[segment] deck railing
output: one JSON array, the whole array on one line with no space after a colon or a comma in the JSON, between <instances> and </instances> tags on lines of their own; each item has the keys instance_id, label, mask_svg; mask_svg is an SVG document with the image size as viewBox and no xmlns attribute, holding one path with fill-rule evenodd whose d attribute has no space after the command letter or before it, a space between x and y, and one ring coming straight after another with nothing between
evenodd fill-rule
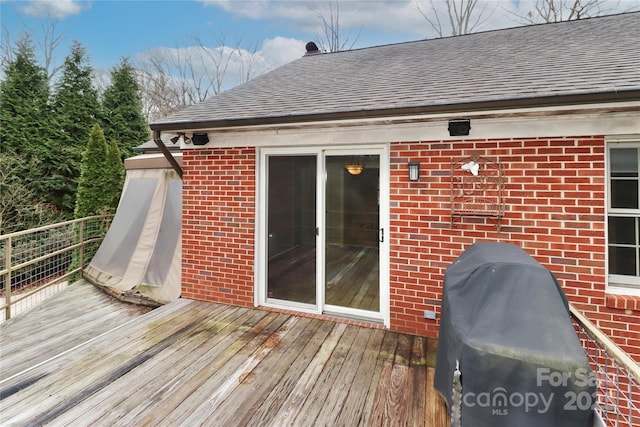
<instances>
[{"instance_id":1,"label":"deck railing","mask_svg":"<svg viewBox=\"0 0 640 427\"><path fill-rule=\"evenodd\" d=\"M608 337L603 333L575 307L570 306L574 326L597 379L598 402L592 402L596 411L606 426L615 427L635 427L640 426L640 366L624 352Z\"/></svg>"},{"instance_id":2,"label":"deck railing","mask_svg":"<svg viewBox=\"0 0 640 427\"><path fill-rule=\"evenodd\" d=\"M113 215L101 215L74 220L0 236L0 321L11 318L15 313L32 307L49 294L54 293L70 279L81 276L85 265L94 254L107 231ZM598 402L593 402L596 411L606 426L617 427L640 427L640 366L617 346L577 309L570 305L574 326L597 378Z\"/></svg>"},{"instance_id":3,"label":"deck railing","mask_svg":"<svg viewBox=\"0 0 640 427\"><path fill-rule=\"evenodd\" d=\"M31 308L45 298L65 286L70 279L81 276L83 269L95 252L104 237L112 219L112 214L88 217L3 235L0 235L0 321L8 319L20 312Z\"/></svg>"}]
</instances>

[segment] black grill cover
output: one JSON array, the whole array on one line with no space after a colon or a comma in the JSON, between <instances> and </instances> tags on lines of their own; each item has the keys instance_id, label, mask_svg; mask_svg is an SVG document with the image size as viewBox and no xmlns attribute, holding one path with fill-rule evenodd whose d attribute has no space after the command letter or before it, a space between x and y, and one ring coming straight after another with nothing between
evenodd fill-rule
<instances>
[{"instance_id":1,"label":"black grill cover","mask_svg":"<svg viewBox=\"0 0 640 427\"><path fill-rule=\"evenodd\" d=\"M447 402L450 411L460 406L461 425L471 427L553 427L591 427L596 393L594 376L571 322L566 297L552 274L517 246L503 243L478 243L471 246L447 268L444 279L444 290L434 386ZM461 389L459 393L452 393L457 362L459 366Z\"/></svg>"}]
</instances>

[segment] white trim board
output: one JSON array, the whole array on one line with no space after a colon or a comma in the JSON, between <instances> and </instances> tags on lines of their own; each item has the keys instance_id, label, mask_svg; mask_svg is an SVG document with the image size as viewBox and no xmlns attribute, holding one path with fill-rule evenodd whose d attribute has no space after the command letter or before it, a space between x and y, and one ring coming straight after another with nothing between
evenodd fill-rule
<instances>
[{"instance_id":1,"label":"white trim board","mask_svg":"<svg viewBox=\"0 0 640 427\"><path fill-rule=\"evenodd\" d=\"M267 147L311 145L332 146L347 144L374 144L401 141L438 141L443 140L548 137L592 135L605 135L610 136L634 134L640 134L640 102L615 108L601 106L558 110L536 109L517 111L492 111L453 115L432 115L337 121L313 122L281 125L215 129L208 130L210 142L202 147L183 143L181 149L247 147ZM465 137L450 137L448 131L448 120L463 117L471 120L470 136Z\"/></svg>"}]
</instances>

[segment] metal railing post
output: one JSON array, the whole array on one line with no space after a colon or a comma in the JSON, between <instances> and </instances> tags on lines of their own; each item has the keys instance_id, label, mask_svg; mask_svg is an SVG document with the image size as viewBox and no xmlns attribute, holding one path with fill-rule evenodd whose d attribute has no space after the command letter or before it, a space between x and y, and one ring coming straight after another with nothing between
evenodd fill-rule
<instances>
[{"instance_id":1,"label":"metal railing post","mask_svg":"<svg viewBox=\"0 0 640 427\"><path fill-rule=\"evenodd\" d=\"M6 306L5 311L5 318L6 320L10 319L11 315L11 277L12 269L11 265L12 251L12 239L9 235L5 242L5 265L7 270L5 274L5 302Z\"/></svg>"},{"instance_id":2,"label":"metal railing post","mask_svg":"<svg viewBox=\"0 0 640 427\"><path fill-rule=\"evenodd\" d=\"M79 251L80 251L79 255L80 277L80 278L84 278L84 218L80 221L79 226L80 227L79 234L79 238L80 244Z\"/></svg>"},{"instance_id":3,"label":"metal railing post","mask_svg":"<svg viewBox=\"0 0 640 427\"><path fill-rule=\"evenodd\" d=\"M640 394L640 366L614 342L598 328L583 314L570 303L570 309L576 330L583 342L583 347L596 376L598 397L594 408L604 423L611 427L634 427L638 425L635 420L640 416L640 406L637 398Z\"/></svg>"},{"instance_id":4,"label":"metal railing post","mask_svg":"<svg viewBox=\"0 0 640 427\"><path fill-rule=\"evenodd\" d=\"M92 244L100 243L106 234L112 215L97 215L10 233L0 236L0 243L5 245L2 257L5 265L0 264L0 281L4 280L4 287L0 284L0 291L6 299L0 306L0 314L4 314L4 318L0 322L10 319L12 315L19 314L22 310L33 306L32 297L37 296L40 292L58 285L66 279L77 276L79 264L80 277L84 279L85 249L90 250ZM63 235L62 240L58 238L47 246L47 234L43 238L39 233L49 233L51 229ZM103 224L107 227L92 228L93 223ZM39 270L41 274L49 275L45 277L37 276ZM14 259L14 243L15 247L17 259ZM18 276L12 279L15 271ZM62 267L62 262L69 262ZM76 250L80 252L76 258ZM35 283L38 286L28 286ZM85 233L85 226L89 227ZM71 264L74 268L68 269Z\"/></svg>"}]
</instances>

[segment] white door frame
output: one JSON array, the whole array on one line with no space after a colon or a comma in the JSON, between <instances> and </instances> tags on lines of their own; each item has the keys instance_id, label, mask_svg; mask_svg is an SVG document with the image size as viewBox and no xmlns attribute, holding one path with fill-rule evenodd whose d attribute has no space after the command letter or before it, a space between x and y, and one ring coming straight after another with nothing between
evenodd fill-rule
<instances>
[{"instance_id":1,"label":"white door frame","mask_svg":"<svg viewBox=\"0 0 640 427\"><path fill-rule=\"evenodd\" d=\"M377 144L334 147L322 147L318 146L298 147L260 148L256 160L256 200L258 204L256 211L256 235L254 305L284 309L289 309L312 314L329 314L378 322L382 322L386 327L390 327L389 252L389 149L388 144ZM379 224L384 236L379 246L380 313L376 313L344 307L325 305L324 251L325 245L325 184L326 180L325 155L357 155L371 154L380 156L379 185L380 189L379 200ZM316 280L317 304L313 305L286 301L269 301L266 294L267 282L267 252L268 246L267 231L268 227L266 214L267 200L267 186L268 166L267 157L275 155L289 156L302 155L316 155L317 163L317 173L321 177L317 179L316 192L316 226L321 231L316 238Z\"/></svg>"}]
</instances>

